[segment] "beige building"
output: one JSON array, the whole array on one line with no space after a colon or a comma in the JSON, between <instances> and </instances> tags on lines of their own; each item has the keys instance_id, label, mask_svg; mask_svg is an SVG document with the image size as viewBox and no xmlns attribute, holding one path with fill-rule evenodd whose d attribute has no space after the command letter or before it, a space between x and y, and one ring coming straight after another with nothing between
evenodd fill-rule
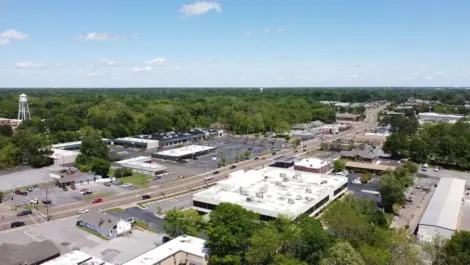
<instances>
[{"instance_id":1,"label":"beige building","mask_svg":"<svg viewBox=\"0 0 470 265\"><path fill-rule=\"evenodd\" d=\"M362 143L372 145L379 147L382 147L386 141L387 137L384 135L355 135L355 137L351 140L355 143Z\"/></svg>"},{"instance_id":2,"label":"beige building","mask_svg":"<svg viewBox=\"0 0 470 265\"><path fill-rule=\"evenodd\" d=\"M189 236L183 235L174 239L127 262L123 265L176 265L174 264L183 265L208 265L208 250L205 246L206 241L202 239Z\"/></svg>"}]
</instances>

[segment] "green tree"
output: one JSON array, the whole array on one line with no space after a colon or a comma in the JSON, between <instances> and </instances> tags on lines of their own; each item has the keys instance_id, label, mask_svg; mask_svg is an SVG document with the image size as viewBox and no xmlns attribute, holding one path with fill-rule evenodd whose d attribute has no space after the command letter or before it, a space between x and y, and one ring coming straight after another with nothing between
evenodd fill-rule
<instances>
[{"instance_id":1,"label":"green tree","mask_svg":"<svg viewBox=\"0 0 470 265\"><path fill-rule=\"evenodd\" d=\"M388 212L393 212L393 205L398 204L400 205L404 203L405 196L404 193L406 188L396 177L394 174L389 173L381 176L379 183L379 189L381 196L382 202L384 209Z\"/></svg>"},{"instance_id":2,"label":"green tree","mask_svg":"<svg viewBox=\"0 0 470 265\"><path fill-rule=\"evenodd\" d=\"M220 162L222 166L225 166L226 164L226 159L223 155L220 159Z\"/></svg>"},{"instance_id":3,"label":"green tree","mask_svg":"<svg viewBox=\"0 0 470 265\"><path fill-rule=\"evenodd\" d=\"M106 177L108 177L108 175L110 167L110 162L106 160L98 158L94 158L91 162L91 171L98 175L99 175L105 178Z\"/></svg>"},{"instance_id":4,"label":"green tree","mask_svg":"<svg viewBox=\"0 0 470 265\"><path fill-rule=\"evenodd\" d=\"M121 178L122 176L122 169L120 168L116 168L113 173L113 177L116 178Z\"/></svg>"},{"instance_id":5,"label":"green tree","mask_svg":"<svg viewBox=\"0 0 470 265\"><path fill-rule=\"evenodd\" d=\"M402 133L392 133L391 135L387 137L387 141L385 143L383 147L383 149L386 153L390 154L395 157L407 157L409 152L409 140L407 135Z\"/></svg>"},{"instance_id":6,"label":"green tree","mask_svg":"<svg viewBox=\"0 0 470 265\"><path fill-rule=\"evenodd\" d=\"M299 223L301 230L299 237L295 243L295 257L301 260L305 261L310 264L317 264L320 260L323 253L334 243L334 239L332 235L323 230L321 223L317 220L314 219L307 216L302 216Z\"/></svg>"},{"instance_id":7,"label":"green tree","mask_svg":"<svg viewBox=\"0 0 470 265\"><path fill-rule=\"evenodd\" d=\"M280 250L282 243L282 238L278 231L275 227L270 225L266 225L266 226L256 231L250 239L249 244L248 251L245 253L246 257L246 261L251 265L257 265L270 264L273 262L275 254Z\"/></svg>"},{"instance_id":8,"label":"green tree","mask_svg":"<svg viewBox=\"0 0 470 265\"><path fill-rule=\"evenodd\" d=\"M49 157L53 153L51 149L50 143L46 135L40 134L35 134L28 130L21 130L13 135L12 142L18 150L20 155L20 161L28 164L34 167L40 167L47 166L53 164L53 159Z\"/></svg>"},{"instance_id":9,"label":"green tree","mask_svg":"<svg viewBox=\"0 0 470 265\"><path fill-rule=\"evenodd\" d=\"M194 236L198 236L201 231L203 222L202 218L197 211L193 210L189 210L181 211L174 209L166 212L164 220L165 221L163 227L168 235L172 237L176 237L184 234Z\"/></svg>"},{"instance_id":10,"label":"green tree","mask_svg":"<svg viewBox=\"0 0 470 265\"><path fill-rule=\"evenodd\" d=\"M321 260L320 265L366 265L360 254L347 242L338 242L332 247L327 251L325 257Z\"/></svg>"},{"instance_id":11,"label":"green tree","mask_svg":"<svg viewBox=\"0 0 470 265\"><path fill-rule=\"evenodd\" d=\"M446 265L445 258L446 258L444 250L446 244L448 240L440 236L434 236L431 241L422 243L422 245L423 251L427 254L426 259L432 263L429 264L434 265Z\"/></svg>"},{"instance_id":12,"label":"green tree","mask_svg":"<svg viewBox=\"0 0 470 265\"><path fill-rule=\"evenodd\" d=\"M418 265L422 264L419 250L416 244L413 239L409 237L407 231L403 229L398 230L393 231L391 240L392 244L390 249L391 259L391 265Z\"/></svg>"},{"instance_id":13,"label":"green tree","mask_svg":"<svg viewBox=\"0 0 470 265\"><path fill-rule=\"evenodd\" d=\"M270 264L273 265L307 265L307 263L300 260L294 257L288 255L280 254L276 254L272 263Z\"/></svg>"},{"instance_id":14,"label":"green tree","mask_svg":"<svg viewBox=\"0 0 470 265\"><path fill-rule=\"evenodd\" d=\"M333 164L335 171L338 172L344 171L346 168L346 161L341 159L338 159L334 161Z\"/></svg>"},{"instance_id":15,"label":"green tree","mask_svg":"<svg viewBox=\"0 0 470 265\"><path fill-rule=\"evenodd\" d=\"M11 143L8 144L8 145L1 149L0 150L0 169L12 168L18 165L20 161L21 157L20 150L15 146Z\"/></svg>"},{"instance_id":16,"label":"green tree","mask_svg":"<svg viewBox=\"0 0 470 265\"><path fill-rule=\"evenodd\" d=\"M445 262L449 265L458 264L470 264L470 232L466 231L459 231L454 233L450 240L445 244L444 248L444 252L445 256L444 258Z\"/></svg>"},{"instance_id":17,"label":"green tree","mask_svg":"<svg viewBox=\"0 0 470 265\"><path fill-rule=\"evenodd\" d=\"M210 260L211 264L241 264L242 261L251 237L255 232L259 226L259 215L253 212L249 211L238 205L227 203L222 203L217 206L215 210L210 213L210 219L207 231L208 238L207 245L211 250Z\"/></svg>"},{"instance_id":18,"label":"green tree","mask_svg":"<svg viewBox=\"0 0 470 265\"><path fill-rule=\"evenodd\" d=\"M2 136L11 137L13 134L13 130L11 126L9 125L0 125L0 136Z\"/></svg>"},{"instance_id":19,"label":"green tree","mask_svg":"<svg viewBox=\"0 0 470 265\"><path fill-rule=\"evenodd\" d=\"M291 145L295 148L299 146L300 146L301 142L301 139L299 138L295 138L291 140Z\"/></svg>"},{"instance_id":20,"label":"green tree","mask_svg":"<svg viewBox=\"0 0 470 265\"><path fill-rule=\"evenodd\" d=\"M404 165L404 169L410 173L410 174L414 174L417 173L419 167L418 164L414 163L410 161L406 161Z\"/></svg>"},{"instance_id":21,"label":"green tree","mask_svg":"<svg viewBox=\"0 0 470 265\"><path fill-rule=\"evenodd\" d=\"M409 155L410 159L416 162L423 163L427 161L429 156L427 143L422 140L422 139L417 136L411 139L409 145Z\"/></svg>"}]
</instances>

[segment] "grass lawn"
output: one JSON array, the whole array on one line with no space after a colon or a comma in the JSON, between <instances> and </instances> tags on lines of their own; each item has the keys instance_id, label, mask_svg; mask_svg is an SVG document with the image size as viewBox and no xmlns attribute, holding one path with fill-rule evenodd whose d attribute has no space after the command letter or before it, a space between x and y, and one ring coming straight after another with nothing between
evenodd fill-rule
<instances>
[{"instance_id":1,"label":"grass lawn","mask_svg":"<svg viewBox=\"0 0 470 265\"><path fill-rule=\"evenodd\" d=\"M108 212L115 212L124 213L125 211L124 209L120 208L112 208L105 211Z\"/></svg>"},{"instance_id":2,"label":"grass lawn","mask_svg":"<svg viewBox=\"0 0 470 265\"><path fill-rule=\"evenodd\" d=\"M112 195L109 193L96 193L94 194L83 196L85 201L88 201L86 202L99 198L101 198Z\"/></svg>"},{"instance_id":3,"label":"grass lawn","mask_svg":"<svg viewBox=\"0 0 470 265\"><path fill-rule=\"evenodd\" d=\"M136 187L141 188L145 188L149 187L149 181L152 180L153 177L151 176L133 172L133 175L119 178L116 179L120 181L123 183L129 183ZM112 176L114 175L114 169L110 169L110 171L109 175Z\"/></svg>"},{"instance_id":4,"label":"grass lawn","mask_svg":"<svg viewBox=\"0 0 470 265\"><path fill-rule=\"evenodd\" d=\"M82 226L78 226L78 228L89 233L94 235L104 240L108 241L110 239L106 237L105 237L98 233L92 230Z\"/></svg>"},{"instance_id":5,"label":"grass lawn","mask_svg":"<svg viewBox=\"0 0 470 265\"><path fill-rule=\"evenodd\" d=\"M135 220L134 224L132 225L137 226L145 230L147 230L154 233L156 233L158 232L154 229L148 226L148 224L146 222L138 220Z\"/></svg>"}]
</instances>

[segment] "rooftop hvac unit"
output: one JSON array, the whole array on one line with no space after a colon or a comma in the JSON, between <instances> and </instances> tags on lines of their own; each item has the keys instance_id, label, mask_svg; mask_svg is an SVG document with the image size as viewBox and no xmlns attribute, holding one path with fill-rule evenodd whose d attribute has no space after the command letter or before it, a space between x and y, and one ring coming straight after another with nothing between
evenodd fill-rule
<instances>
[{"instance_id":1,"label":"rooftop hvac unit","mask_svg":"<svg viewBox=\"0 0 470 265\"><path fill-rule=\"evenodd\" d=\"M301 195L297 195L296 198L296 200L301 200L302 198L302 196Z\"/></svg>"},{"instance_id":2,"label":"rooftop hvac unit","mask_svg":"<svg viewBox=\"0 0 470 265\"><path fill-rule=\"evenodd\" d=\"M320 185L323 185L328 183L328 181L326 180L322 180L324 181L321 181Z\"/></svg>"},{"instance_id":3,"label":"rooftop hvac unit","mask_svg":"<svg viewBox=\"0 0 470 265\"><path fill-rule=\"evenodd\" d=\"M262 199L263 198L263 194L259 192L257 192L256 195L257 198L261 198Z\"/></svg>"},{"instance_id":4,"label":"rooftop hvac unit","mask_svg":"<svg viewBox=\"0 0 470 265\"><path fill-rule=\"evenodd\" d=\"M254 198L250 196L246 198L246 201L249 202L253 202L254 200Z\"/></svg>"},{"instance_id":5,"label":"rooftop hvac unit","mask_svg":"<svg viewBox=\"0 0 470 265\"><path fill-rule=\"evenodd\" d=\"M306 188L306 193L312 193L312 189L310 188Z\"/></svg>"},{"instance_id":6,"label":"rooftop hvac unit","mask_svg":"<svg viewBox=\"0 0 470 265\"><path fill-rule=\"evenodd\" d=\"M306 196L305 199L305 200L310 201L314 200L313 199L313 197Z\"/></svg>"},{"instance_id":7,"label":"rooftop hvac unit","mask_svg":"<svg viewBox=\"0 0 470 265\"><path fill-rule=\"evenodd\" d=\"M289 204L295 204L295 200L293 198L289 198L288 201Z\"/></svg>"},{"instance_id":8,"label":"rooftop hvac unit","mask_svg":"<svg viewBox=\"0 0 470 265\"><path fill-rule=\"evenodd\" d=\"M282 178L286 178L287 176L287 174L283 172L284 173L280 173L280 177Z\"/></svg>"}]
</instances>

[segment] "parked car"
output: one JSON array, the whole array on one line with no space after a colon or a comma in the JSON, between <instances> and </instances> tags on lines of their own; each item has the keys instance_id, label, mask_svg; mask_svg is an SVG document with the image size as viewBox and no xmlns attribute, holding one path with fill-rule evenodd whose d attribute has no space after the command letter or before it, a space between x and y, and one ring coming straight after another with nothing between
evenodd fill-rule
<instances>
[{"instance_id":1,"label":"parked car","mask_svg":"<svg viewBox=\"0 0 470 265\"><path fill-rule=\"evenodd\" d=\"M33 185L33 188L36 189L38 188L38 185Z\"/></svg>"},{"instance_id":2,"label":"parked car","mask_svg":"<svg viewBox=\"0 0 470 265\"><path fill-rule=\"evenodd\" d=\"M146 194L148 195L143 195L142 198L142 200L146 200L151 198L151 195L150 195Z\"/></svg>"},{"instance_id":3,"label":"parked car","mask_svg":"<svg viewBox=\"0 0 470 265\"><path fill-rule=\"evenodd\" d=\"M40 201L36 198L34 198L29 202L33 204L38 204L39 202Z\"/></svg>"},{"instance_id":4,"label":"parked car","mask_svg":"<svg viewBox=\"0 0 470 265\"><path fill-rule=\"evenodd\" d=\"M50 200L42 200L43 204L50 204L53 202Z\"/></svg>"},{"instance_id":5,"label":"parked car","mask_svg":"<svg viewBox=\"0 0 470 265\"><path fill-rule=\"evenodd\" d=\"M213 179L215 177L211 176L207 176L203 179L206 181L209 181ZM214 173L215 173L215 172L214 171Z\"/></svg>"},{"instance_id":6,"label":"parked car","mask_svg":"<svg viewBox=\"0 0 470 265\"><path fill-rule=\"evenodd\" d=\"M425 163L425 164L422 165L422 171L427 171L428 166L429 165Z\"/></svg>"},{"instance_id":7,"label":"parked car","mask_svg":"<svg viewBox=\"0 0 470 265\"><path fill-rule=\"evenodd\" d=\"M255 157L254 160L259 160L259 157Z\"/></svg>"},{"instance_id":8,"label":"parked car","mask_svg":"<svg viewBox=\"0 0 470 265\"><path fill-rule=\"evenodd\" d=\"M213 174L215 175L219 173L219 171L214 171Z\"/></svg>"},{"instance_id":9,"label":"parked car","mask_svg":"<svg viewBox=\"0 0 470 265\"><path fill-rule=\"evenodd\" d=\"M72 190L75 190L76 189L75 185L72 185L70 186Z\"/></svg>"},{"instance_id":10,"label":"parked car","mask_svg":"<svg viewBox=\"0 0 470 265\"><path fill-rule=\"evenodd\" d=\"M236 168L236 165L232 165L231 167L230 165L230 169L232 169Z\"/></svg>"},{"instance_id":11,"label":"parked car","mask_svg":"<svg viewBox=\"0 0 470 265\"><path fill-rule=\"evenodd\" d=\"M110 187L111 185L111 183L109 182L104 182L104 186Z\"/></svg>"},{"instance_id":12,"label":"parked car","mask_svg":"<svg viewBox=\"0 0 470 265\"><path fill-rule=\"evenodd\" d=\"M76 212L79 214L83 214L88 212L90 210L86 209L80 209Z\"/></svg>"},{"instance_id":13,"label":"parked car","mask_svg":"<svg viewBox=\"0 0 470 265\"><path fill-rule=\"evenodd\" d=\"M272 155L276 155L277 153L276 152L272 152Z\"/></svg>"},{"instance_id":14,"label":"parked car","mask_svg":"<svg viewBox=\"0 0 470 265\"><path fill-rule=\"evenodd\" d=\"M27 191L29 192L33 192L33 189L32 188L28 188Z\"/></svg>"},{"instance_id":15,"label":"parked car","mask_svg":"<svg viewBox=\"0 0 470 265\"><path fill-rule=\"evenodd\" d=\"M212 157L212 158L210 159L214 161L218 159L216 157Z\"/></svg>"},{"instance_id":16,"label":"parked car","mask_svg":"<svg viewBox=\"0 0 470 265\"><path fill-rule=\"evenodd\" d=\"M22 211L17 213L17 216L24 216L32 214L32 211L30 210L24 210Z\"/></svg>"},{"instance_id":17,"label":"parked car","mask_svg":"<svg viewBox=\"0 0 470 265\"><path fill-rule=\"evenodd\" d=\"M20 226L25 226L25 223L21 221L15 221L11 223L11 228L22 227Z\"/></svg>"},{"instance_id":18,"label":"parked car","mask_svg":"<svg viewBox=\"0 0 470 265\"><path fill-rule=\"evenodd\" d=\"M64 191L68 191L68 188L64 186L62 189Z\"/></svg>"},{"instance_id":19,"label":"parked car","mask_svg":"<svg viewBox=\"0 0 470 265\"><path fill-rule=\"evenodd\" d=\"M440 171L441 167L440 169L440 166L437 166L432 170L436 172Z\"/></svg>"},{"instance_id":20,"label":"parked car","mask_svg":"<svg viewBox=\"0 0 470 265\"><path fill-rule=\"evenodd\" d=\"M162 241L162 243L166 243L172 240L171 239L169 236L163 236Z\"/></svg>"},{"instance_id":21,"label":"parked car","mask_svg":"<svg viewBox=\"0 0 470 265\"><path fill-rule=\"evenodd\" d=\"M103 200L102 198L96 198L96 199L92 201L92 204L100 203L104 201Z\"/></svg>"},{"instance_id":22,"label":"parked car","mask_svg":"<svg viewBox=\"0 0 470 265\"><path fill-rule=\"evenodd\" d=\"M130 183L126 183L122 184L122 187L130 187L133 185Z\"/></svg>"},{"instance_id":23,"label":"parked car","mask_svg":"<svg viewBox=\"0 0 470 265\"><path fill-rule=\"evenodd\" d=\"M160 175L156 175L158 176L154 176L153 179L155 180L162 179L162 176Z\"/></svg>"}]
</instances>

